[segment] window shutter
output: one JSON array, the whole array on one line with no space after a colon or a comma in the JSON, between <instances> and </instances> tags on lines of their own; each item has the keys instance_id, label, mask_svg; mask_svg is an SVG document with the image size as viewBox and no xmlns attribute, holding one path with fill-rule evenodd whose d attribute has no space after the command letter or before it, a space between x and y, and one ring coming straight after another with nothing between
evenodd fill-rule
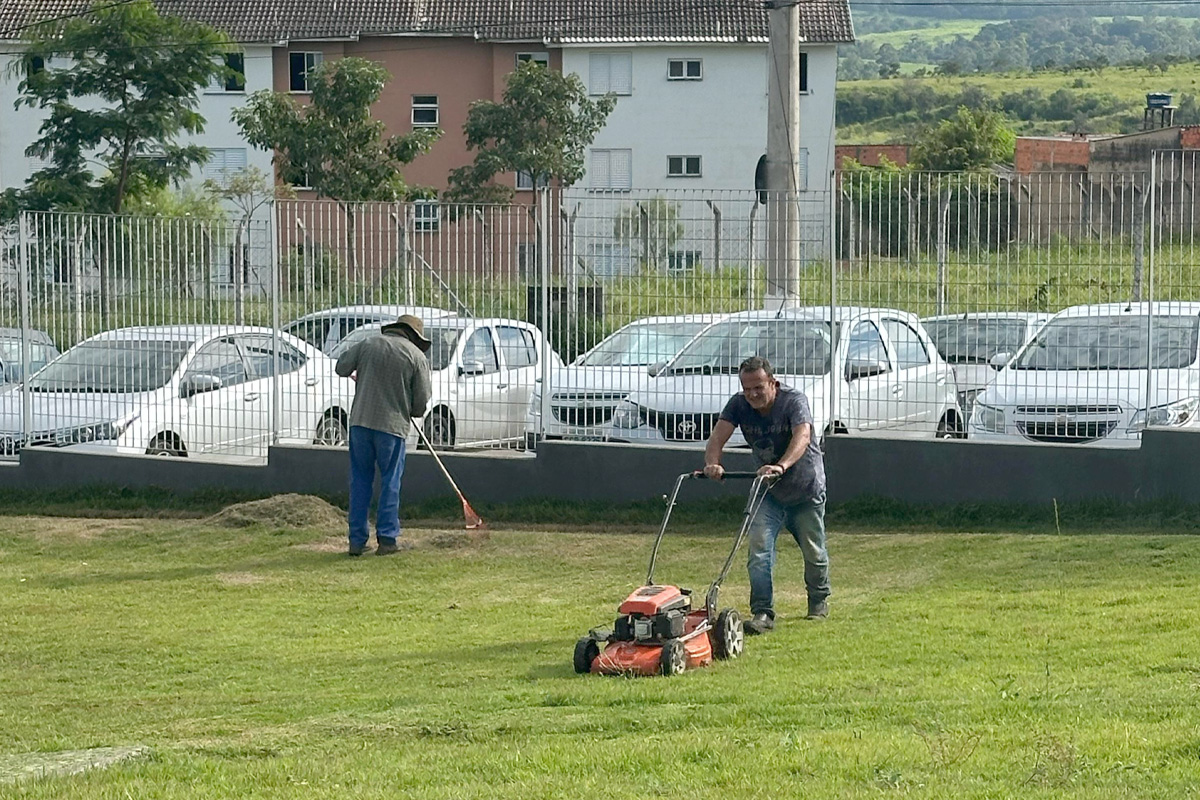
<instances>
[{"instance_id":1,"label":"window shutter","mask_svg":"<svg viewBox=\"0 0 1200 800\"><path fill-rule=\"evenodd\" d=\"M807 148L800 148L798 152L798 191L807 191L808 187L809 159L809 152Z\"/></svg>"},{"instance_id":2,"label":"window shutter","mask_svg":"<svg viewBox=\"0 0 1200 800\"><path fill-rule=\"evenodd\" d=\"M620 94L632 94L632 53L617 53L610 56L610 91Z\"/></svg>"},{"instance_id":3,"label":"window shutter","mask_svg":"<svg viewBox=\"0 0 1200 800\"><path fill-rule=\"evenodd\" d=\"M615 150L610 152L610 169L611 173L610 180L611 188L628 190L632 187L632 150Z\"/></svg>"},{"instance_id":4,"label":"window shutter","mask_svg":"<svg viewBox=\"0 0 1200 800\"><path fill-rule=\"evenodd\" d=\"M591 187L597 189L604 189L611 188L610 150L592 150L591 159Z\"/></svg>"},{"instance_id":5,"label":"window shutter","mask_svg":"<svg viewBox=\"0 0 1200 800\"><path fill-rule=\"evenodd\" d=\"M593 53L590 57L590 71L589 94L605 94L611 91L610 70L611 57L607 54Z\"/></svg>"}]
</instances>

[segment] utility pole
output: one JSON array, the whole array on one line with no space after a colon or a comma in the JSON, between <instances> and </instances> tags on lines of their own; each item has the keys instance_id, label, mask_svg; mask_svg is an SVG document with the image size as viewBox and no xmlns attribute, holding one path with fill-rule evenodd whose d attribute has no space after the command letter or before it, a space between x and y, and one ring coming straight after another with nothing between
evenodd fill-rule
<instances>
[{"instance_id":1,"label":"utility pole","mask_svg":"<svg viewBox=\"0 0 1200 800\"><path fill-rule=\"evenodd\" d=\"M768 98L766 171L767 209L767 283L765 301L767 308L775 309L798 302L800 260L799 175L800 123L800 11L798 0L764 0L768 13L769 36L768 47Z\"/></svg>"}]
</instances>

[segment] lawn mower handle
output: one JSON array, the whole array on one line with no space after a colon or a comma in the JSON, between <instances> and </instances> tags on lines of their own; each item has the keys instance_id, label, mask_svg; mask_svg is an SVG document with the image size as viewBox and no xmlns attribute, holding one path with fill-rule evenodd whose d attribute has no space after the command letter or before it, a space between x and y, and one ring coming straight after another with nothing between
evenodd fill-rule
<instances>
[{"instance_id":1,"label":"lawn mower handle","mask_svg":"<svg viewBox=\"0 0 1200 800\"><path fill-rule=\"evenodd\" d=\"M747 532L750 522L765 496L767 487L773 482L773 478L761 476L754 472L727 472L723 477L736 478L749 478L754 480L746 506L744 510L742 524L731 551L719 575L708 592L715 598L715 593L726 576L736 552ZM646 581L646 585L654 585L653 576L659 547L664 536L681 487L684 481L691 479L704 479L703 470L680 474L676 480L672 492L667 500L667 506L661 526L653 545Z\"/></svg>"},{"instance_id":2,"label":"lawn mower handle","mask_svg":"<svg viewBox=\"0 0 1200 800\"><path fill-rule=\"evenodd\" d=\"M725 471L720 480L727 479L753 479L759 476L757 472L747 471ZM690 474L692 478L699 479L708 479L703 470L697 470Z\"/></svg>"}]
</instances>

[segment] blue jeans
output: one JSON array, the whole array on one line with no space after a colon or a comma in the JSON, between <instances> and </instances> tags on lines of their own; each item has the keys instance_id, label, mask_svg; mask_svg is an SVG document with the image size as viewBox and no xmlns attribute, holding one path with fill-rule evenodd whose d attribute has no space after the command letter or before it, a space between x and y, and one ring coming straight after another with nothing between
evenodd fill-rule
<instances>
[{"instance_id":1,"label":"blue jeans","mask_svg":"<svg viewBox=\"0 0 1200 800\"><path fill-rule=\"evenodd\" d=\"M406 440L398 436L361 426L351 426L349 435L350 475L349 542L351 546L365 547L369 539L368 513L372 498L376 467L381 475L381 488L376 521L376 538L378 544L395 544L400 533L399 506L401 482L405 464Z\"/></svg>"},{"instance_id":2,"label":"blue jeans","mask_svg":"<svg viewBox=\"0 0 1200 800\"><path fill-rule=\"evenodd\" d=\"M804 575L809 604L825 599L830 594L829 569L824 527L825 495L823 491L817 498L785 506L768 493L750 525L748 567L750 586L750 606L752 614L764 613L774 620L773 595L773 570L776 554L776 540L781 530L786 526L801 549L805 563Z\"/></svg>"}]
</instances>

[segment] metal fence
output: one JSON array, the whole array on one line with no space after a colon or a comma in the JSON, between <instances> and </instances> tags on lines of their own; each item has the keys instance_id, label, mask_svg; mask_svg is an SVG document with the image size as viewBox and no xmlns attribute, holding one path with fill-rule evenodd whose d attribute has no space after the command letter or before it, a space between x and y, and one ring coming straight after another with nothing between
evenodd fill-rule
<instances>
[{"instance_id":1,"label":"metal fence","mask_svg":"<svg viewBox=\"0 0 1200 800\"><path fill-rule=\"evenodd\" d=\"M27 444L202 457L261 459L272 441L343 445L355 385L332 370L338 354L403 312L421 316L433 342L434 403L419 425L437 447L525 448L542 436L702 445L727 399L739 390L738 365L748 355L768 356L782 380L807 392L818 429L853 435L964 437L1017 442L1135 445L1146 425L1191 426L1199 404L1195 165L1189 154L1160 155L1144 174L946 175L860 169L835 175L832 192L773 198L751 192L523 192L507 207L279 201L251 219L168 219L27 212L0 236L0 455L12 456Z\"/></svg>"}]
</instances>

